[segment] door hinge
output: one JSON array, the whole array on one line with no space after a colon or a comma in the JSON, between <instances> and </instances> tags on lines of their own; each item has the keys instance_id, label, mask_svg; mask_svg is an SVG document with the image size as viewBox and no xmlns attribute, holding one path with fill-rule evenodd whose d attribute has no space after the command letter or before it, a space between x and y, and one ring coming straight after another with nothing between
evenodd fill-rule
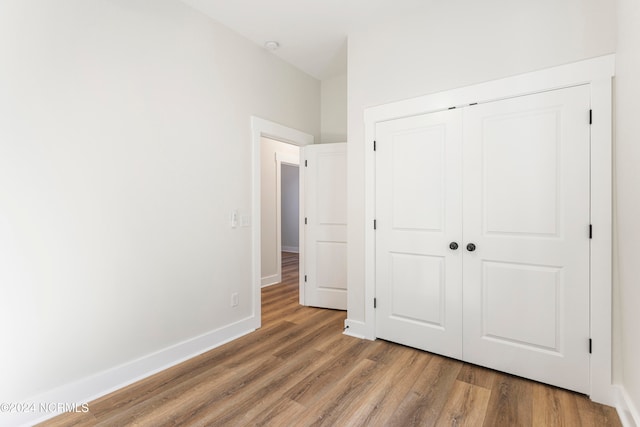
<instances>
[{"instance_id":1,"label":"door hinge","mask_svg":"<svg viewBox=\"0 0 640 427\"><path fill-rule=\"evenodd\" d=\"M377 228L377 220L374 219L373 223L373 227L375 231Z\"/></svg>"},{"instance_id":2,"label":"door hinge","mask_svg":"<svg viewBox=\"0 0 640 427\"><path fill-rule=\"evenodd\" d=\"M593 237L593 227L591 223L589 226L589 239L592 239Z\"/></svg>"},{"instance_id":3,"label":"door hinge","mask_svg":"<svg viewBox=\"0 0 640 427\"><path fill-rule=\"evenodd\" d=\"M377 145L376 146L376 142L374 139L373 144L373 150L376 151Z\"/></svg>"},{"instance_id":4,"label":"door hinge","mask_svg":"<svg viewBox=\"0 0 640 427\"><path fill-rule=\"evenodd\" d=\"M591 126L592 122L592 118L593 114L592 113L592 109L590 109L589 114L589 123Z\"/></svg>"},{"instance_id":5,"label":"door hinge","mask_svg":"<svg viewBox=\"0 0 640 427\"><path fill-rule=\"evenodd\" d=\"M589 354L592 354L592 340L590 337L589 342Z\"/></svg>"},{"instance_id":6,"label":"door hinge","mask_svg":"<svg viewBox=\"0 0 640 427\"><path fill-rule=\"evenodd\" d=\"M377 308L377 298L374 298L374 308Z\"/></svg>"},{"instance_id":7,"label":"door hinge","mask_svg":"<svg viewBox=\"0 0 640 427\"><path fill-rule=\"evenodd\" d=\"M307 225L308 221L307 222L307 217L305 217L304 222L305 225Z\"/></svg>"},{"instance_id":8,"label":"door hinge","mask_svg":"<svg viewBox=\"0 0 640 427\"><path fill-rule=\"evenodd\" d=\"M307 280L307 275L304 275L304 281L306 284Z\"/></svg>"},{"instance_id":9,"label":"door hinge","mask_svg":"<svg viewBox=\"0 0 640 427\"><path fill-rule=\"evenodd\" d=\"M306 159L305 161L305 167L309 166L308 165L308 161Z\"/></svg>"}]
</instances>

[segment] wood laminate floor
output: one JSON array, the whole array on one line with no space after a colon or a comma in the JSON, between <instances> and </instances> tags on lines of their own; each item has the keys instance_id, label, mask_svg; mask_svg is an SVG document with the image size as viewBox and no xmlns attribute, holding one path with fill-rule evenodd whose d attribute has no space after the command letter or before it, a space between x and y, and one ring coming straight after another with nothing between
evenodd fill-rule
<instances>
[{"instance_id":1,"label":"wood laminate floor","mask_svg":"<svg viewBox=\"0 0 640 427\"><path fill-rule=\"evenodd\" d=\"M504 427L521 426L586 426L601 427L621 425L614 408L593 403L586 396L384 341L367 341L342 335L345 312L298 306L297 254L283 253L283 283L262 289L262 329L89 403L90 413L61 415L42 426L174 426L471 426Z\"/></svg>"}]
</instances>

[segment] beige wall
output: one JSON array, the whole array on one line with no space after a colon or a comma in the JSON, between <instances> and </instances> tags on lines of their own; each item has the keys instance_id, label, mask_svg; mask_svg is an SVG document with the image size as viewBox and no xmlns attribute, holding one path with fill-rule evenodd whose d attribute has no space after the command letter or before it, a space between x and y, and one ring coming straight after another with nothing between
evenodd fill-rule
<instances>
[{"instance_id":1,"label":"beige wall","mask_svg":"<svg viewBox=\"0 0 640 427\"><path fill-rule=\"evenodd\" d=\"M614 325L616 348L621 350L616 359L616 376L622 385L635 414L636 422L640 422L640 368L638 362L640 358L640 312L638 308L640 301L640 265L638 261L640 238L640 175L637 170L640 163L640 122L637 117L640 110L640 11L640 3L636 0L618 0L618 43L616 59L615 109L615 182L614 187L616 202L614 206L614 216L616 220L614 235L615 252L614 265L616 281L615 286Z\"/></svg>"},{"instance_id":2,"label":"beige wall","mask_svg":"<svg viewBox=\"0 0 640 427\"><path fill-rule=\"evenodd\" d=\"M326 143L347 142L347 73L336 76L321 81L321 143Z\"/></svg>"},{"instance_id":3,"label":"beige wall","mask_svg":"<svg viewBox=\"0 0 640 427\"><path fill-rule=\"evenodd\" d=\"M29 397L76 381L240 322L252 313L251 252L251 227L230 228L229 217L234 208L243 216L251 213L251 143L250 116L254 115L320 137L320 83L182 3L172 0L135 1L127 0L5 0L0 3L0 245L0 333L3 349L0 354L0 401L26 401ZM239 306L230 307L230 294L239 294Z\"/></svg>"}]
</instances>

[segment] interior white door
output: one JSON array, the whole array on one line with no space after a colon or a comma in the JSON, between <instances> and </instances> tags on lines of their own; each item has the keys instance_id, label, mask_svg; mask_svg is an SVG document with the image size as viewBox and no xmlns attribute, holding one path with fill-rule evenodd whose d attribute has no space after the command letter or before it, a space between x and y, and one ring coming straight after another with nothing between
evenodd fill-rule
<instances>
[{"instance_id":1,"label":"interior white door","mask_svg":"<svg viewBox=\"0 0 640 427\"><path fill-rule=\"evenodd\" d=\"M590 91L587 85L472 106L464 110L463 179L464 279L464 360L565 388L585 393L589 392L589 310L590 138L589 121ZM476 246L474 251L467 250L468 243Z\"/></svg>"},{"instance_id":2,"label":"interior white door","mask_svg":"<svg viewBox=\"0 0 640 427\"><path fill-rule=\"evenodd\" d=\"M379 123L376 129L376 337L456 358L462 358L462 250L454 247L461 244L462 231L461 156L462 134L460 110L450 110Z\"/></svg>"},{"instance_id":3,"label":"interior white door","mask_svg":"<svg viewBox=\"0 0 640 427\"><path fill-rule=\"evenodd\" d=\"M304 289L304 304L310 306L346 310L347 306L347 189L347 174L346 143L309 145L303 148L304 168L305 202L304 207L305 223L304 232L305 248L304 273L301 278Z\"/></svg>"}]
</instances>

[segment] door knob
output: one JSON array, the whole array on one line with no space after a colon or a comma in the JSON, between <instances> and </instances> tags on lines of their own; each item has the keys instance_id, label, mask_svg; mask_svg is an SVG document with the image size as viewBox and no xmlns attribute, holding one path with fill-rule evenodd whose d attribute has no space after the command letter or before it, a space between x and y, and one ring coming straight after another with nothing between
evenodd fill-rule
<instances>
[{"instance_id":1,"label":"door knob","mask_svg":"<svg viewBox=\"0 0 640 427\"><path fill-rule=\"evenodd\" d=\"M449 246L450 249L453 250L457 250L459 246L458 246L457 242L451 242Z\"/></svg>"},{"instance_id":2,"label":"door knob","mask_svg":"<svg viewBox=\"0 0 640 427\"><path fill-rule=\"evenodd\" d=\"M469 243L466 248L470 252L472 252L476 250L476 245L472 243Z\"/></svg>"}]
</instances>

